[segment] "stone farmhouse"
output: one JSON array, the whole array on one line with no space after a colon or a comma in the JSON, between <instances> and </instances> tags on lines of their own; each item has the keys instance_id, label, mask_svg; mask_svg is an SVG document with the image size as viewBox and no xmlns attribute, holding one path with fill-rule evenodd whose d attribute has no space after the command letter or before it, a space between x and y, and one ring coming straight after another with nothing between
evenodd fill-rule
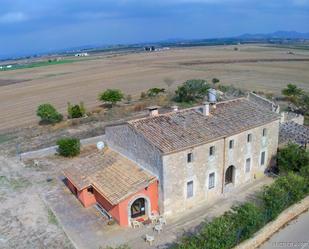
<instances>
[{"instance_id":1,"label":"stone farmhouse","mask_svg":"<svg viewBox=\"0 0 309 249\"><path fill-rule=\"evenodd\" d=\"M72 164L64 173L68 180L68 186L85 207L98 204L106 214L112 217L122 226L129 226L132 219L145 220L152 213L159 213L168 217L182 212L193 207L198 203L211 203L234 189L263 175L267 167L271 166L278 147L278 140L280 115L247 98L240 98L233 100L211 104L206 103L198 107L181 110L175 108L171 112L159 114L157 106L149 108L149 117L129 121L125 123L105 128L107 148L103 151L95 151L87 157L73 159Z\"/></svg>"}]
</instances>

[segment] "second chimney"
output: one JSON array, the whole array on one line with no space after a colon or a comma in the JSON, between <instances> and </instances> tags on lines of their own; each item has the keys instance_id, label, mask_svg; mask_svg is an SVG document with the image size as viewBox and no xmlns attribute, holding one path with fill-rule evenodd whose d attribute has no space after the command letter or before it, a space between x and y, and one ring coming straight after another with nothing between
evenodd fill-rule
<instances>
[{"instance_id":1,"label":"second chimney","mask_svg":"<svg viewBox=\"0 0 309 249\"><path fill-rule=\"evenodd\" d=\"M210 112L210 107L209 102L203 102L203 109L202 107L203 111L203 115L205 116L209 116Z\"/></svg>"},{"instance_id":2,"label":"second chimney","mask_svg":"<svg viewBox=\"0 0 309 249\"><path fill-rule=\"evenodd\" d=\"M147 108L149 111L149 116L155 116L159 115L158 108L159 110L159 106L151 106Z\"/></svg>"}]
</instances>

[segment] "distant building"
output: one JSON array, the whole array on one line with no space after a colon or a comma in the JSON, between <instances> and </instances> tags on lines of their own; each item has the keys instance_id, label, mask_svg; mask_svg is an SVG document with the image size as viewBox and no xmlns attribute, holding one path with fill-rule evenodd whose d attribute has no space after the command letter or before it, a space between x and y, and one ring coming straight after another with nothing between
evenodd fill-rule
<instances>
[{"instance_id":1,"label":"distant building","mask_svg":"<svg viewBox=\"0 0 309 249\"><path fill-rule=\"evenodd\" d=\"M150 52L156 51L156 48L153 46L147 46L143 48L145 49L143 50Z\"/></svg>"},{"instance_id":2,"label":"distant building","mask_svg":"<svg viewBox=\"0 0 309 249\"><path fill-rule=\"evenodd\" d=\"M74 55L77 57L83 57L88 56L90 55L86 52L84 53L78 53Z\"/></svg>"}]
</instances>

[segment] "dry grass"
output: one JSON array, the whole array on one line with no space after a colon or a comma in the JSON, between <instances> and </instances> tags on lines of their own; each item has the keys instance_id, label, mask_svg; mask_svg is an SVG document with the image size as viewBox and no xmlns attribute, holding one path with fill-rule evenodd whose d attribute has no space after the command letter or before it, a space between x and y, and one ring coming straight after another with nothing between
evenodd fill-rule
<instances>
[{"instance_id":1,"label":"dry grass","mask_svg":"<svg viewBox=\"0 0 309 249\"><path fill-rule=\"evenodd\" d=\"M133 99L139 98L141 91L145 91L151 87L166 87L172 82L172 89L184 81L191 78L201 78L210 80L215 77L220 79L222 84L232 84L238 87L271 93L278 93L288 83L292 82L308 90L309 66L309 61L290 61L296 59L309 59L309 51L295 50L293 55L287 53L287 49L256 46L241 45L239 51L234 51L232 46L190 48L172 49L168 51L155 53L143 53L112 56L101 54L94 60L81 61L76 63L1 72L0 77L1 82L15 82L15 84L8 84L0 87L0 102L1 110L0 115L1 125L0 129L10 128L36 122L35 112L38 105L45 102L49 102L55 105L61 112L65 113L68 101L73 103L83 101L89 109L99 105L97 97L100 92L107 88L119 88L127 94L132 95ZM140 110L143 107L135 107Z\"/></svg>"}]
</instances>

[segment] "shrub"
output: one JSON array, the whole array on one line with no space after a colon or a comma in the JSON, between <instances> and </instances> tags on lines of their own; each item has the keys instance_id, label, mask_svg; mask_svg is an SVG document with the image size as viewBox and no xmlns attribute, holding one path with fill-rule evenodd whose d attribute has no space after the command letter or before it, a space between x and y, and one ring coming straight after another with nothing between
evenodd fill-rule
<instances>
[{"instance_id":1,"label":"shrub","mask_svg":"<svg viewBox=\"0 0 309 249\"><path fill-rule=\"evenodd\" d=\"M79 118L84 116L86 112L83 102L80 102L80 104L72 105L68 101L68 105L67 109L68 113L68 118Z\"/></svg>"},{"instance_id":2,"label":"shrub","mask_svg":"<svg viewBox=\"0 0 309 249\"><path fill-rule=\"evenodd\" d=\"M110 104L112 106L123 99L124 98L124 94L118 89L107 89L106 91L102 92L99 96L99 100L104 102L105 103Z\"/></svg>"},{"instance_id":3,"label":"shrub","mask_svg":"<svg viewBox=\"0 0 309 249\"><path fill-rule=\"evenodd\" d=\"M283 95L288 97L292 103L293 103L297 102L297 98L301 96L303 94L303 90L302 89L297 87L296 85L292 84L288 84L287 87L282 90L282 93Z\"/></svg>"},{"instance_id":4,"label":"shrub","mask_svg":"<svg viewBox=\"0 0 309 249\"><path fill-rule=\"evenodd\" d=\"M210 87L210 86L205 80L197 79L193 79L185 82L180 86L177 88L175 97L177 102L186 102L195 101L199 99L202 99L207 93Z\"/></svg>"},{"instance_id":5,"label":"shrub","mask_svg":"<svg viewBox=\"0 0 309 249\"><path fill-rule=\"evenodd\" d=\"M237 242L239 242L249 238L257 231L262 227L263 223L263 216L262 209L253 204L253 203L248 202L243 204L242 205L233 207L232 209L235 213L234 218L234 226L235 226L237 230L238 240Z\"/></svg>"},{"instance_id":6,"label":"shrub","mask_svg":"<svg viewBox=\"0 0 309 249\"><path fill-rule=\"evenodd\" d=\"M63 120L63 116L59 113L57 111L51 104L47 103L46 104L42 104L38 106L37 113L36 111L37 116L41 118L41 122L49 124L53 124L59 122Z\"/></svg>"},{"instance_id":7,"label":"shrub","mask_svg":"<svg viewBox=\"0 0 309 249\"><path fill-rule=\"evenodd\" d=\"M165 91L165 89L163 88L150 88L147 92L147 96L150 97L154 97L161 93L164 93Z\"/></svg>"},{"instance_id":8,"label":"shrub","mask_svg":"<svg viewBox=\"0 0 309 249\"><path fill-rule=\"evenodd\" d=\"M58 153L63 156L66 157L73 157L79 154L80 152L80 143L79 139L73 138L62 138L57 141L58 149Z\"/></svg>"},{"instance_id":9,"label":"shrub","mask_svg":"<svg viewBox=\"0 0 309 249\"><path fill-rule=\"evenodd\" d=\"M266 186L261 194L261 197L263 204L265 219L267 221L275 219L284 209L298 201L302 199L305 195L307 191L307 182L303 177L290 172L287 176L283 176L278 178L272 185Z\"/></svg>"},{"instance_id":10,"label":"shrub","mask_svg":"<svg viewBox=\"0 0 309 249\"><path fill-rule=\"evenodd\" d=\"M213 78L212 81L213 84L215 85L220 82L220 80L216 78Z\"/></svg>"},{"instance_id":11,"label":"shrub","mask_svg":"<svg viewBox=\"0 0 309 249\"><path fill-rule=\"evenodd\" d=\"M278 178L275 184L278 184L283 189L287 192L289 193L289 203L287 204L291 205L297 202L303 198L306 194L306 190L308 182L305 179L305 178L297 174L290 172L286 176Z\"/></svg>"},{"instance_id":12,"label":"shrub","mask_svg":"<svg viewBox=\"0 0 309 249\"><path fill-rule=\"evenodd\" d=\"M290 144L279 150L278 155L278 162L279 170L283 172L294 171L294 172L298 172L304 167L308 165L309 165L309 152L305 149L295 144L290 143Z\"/></svg>"},{"instance_id":13,"label":"shrub","mask_svg":"<svg viewBox=\"0 0 309 249\"><path fill-rule=\"evenodd\" d=\"M225 214L219 217L215 218L210 222L204 224L199 234L183 238L181 242L172 248L179 249L191 248L198 249L210 248L215 249L223 249L232 248L240 242L250 237L257 231L261 228L263 222L262 210L255 205L251 203L247 202L239 206L234 206L231 211L226 212Z\"/></svg>"}]
</instances>

